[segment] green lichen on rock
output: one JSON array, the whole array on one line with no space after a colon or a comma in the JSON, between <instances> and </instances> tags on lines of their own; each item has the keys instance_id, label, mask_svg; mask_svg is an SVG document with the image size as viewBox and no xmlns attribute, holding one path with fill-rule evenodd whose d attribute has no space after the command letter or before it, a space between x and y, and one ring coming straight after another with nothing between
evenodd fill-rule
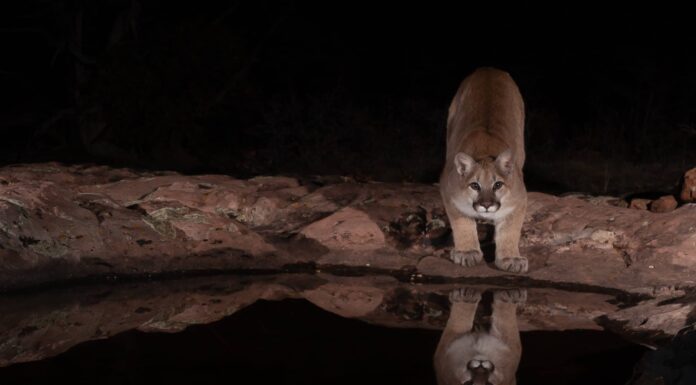
<instances>
[{"instance_id":1,"label":"green lichen on rock","mask_svg":"<svg viewBox=\"0 0 696 385\"><path fill-rule=\"evenodd\" d=\"M171 238L176 238L176 230L171 221L182 221L196 223L207 223L206 216L198 212L193 212L187 207L164 207L150 212L147 216L143 217L143 221L159 234Z\"/></svg>"},{"instance_id":2,"label":"green lichen on rock","mask_svg":"<svg viewBox=\"0 0 696 385\"><path fill-rule=\"evenodd\" d=\"M52 258L59 258L67 254L69 250L66 246L60 243L56 242L52 240L39 240L38 242L30 245L28 247L38 254Z\"/></svg>"},{"instance_id":3,"label":"green lichen on rock","mask_svg":"<svg viewBox=\"0 0 696 385\"><path fill-rule=\"evenodd\" d=\"M184 207L165 207L151 212L147 216L143 217L143 221L151 227L156 232L163 236L171 238L176 238L176 231L170 221L181 218L188 213L189 209Z\"/></svg>"}]
</instances>

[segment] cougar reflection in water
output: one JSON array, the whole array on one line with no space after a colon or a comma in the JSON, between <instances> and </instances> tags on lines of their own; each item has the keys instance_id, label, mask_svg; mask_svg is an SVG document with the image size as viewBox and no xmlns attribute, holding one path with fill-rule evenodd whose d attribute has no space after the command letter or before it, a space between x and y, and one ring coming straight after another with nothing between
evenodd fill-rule
<instances>
[{"instance_id":1,"label":"cougar reflection in water","mask_svg":"<svg viewBox=\"0 0 696 385\"><path fill-rule=\"evenodd\" d=\"M479 289L463 288L450 293L451 310L449 318L436 350L434 363L438 384L481 385L516 385L515 375L521 356L521 345L516 312L518 305L526 300L526 290L507 290L486 291L482 294Z\"/></svg>"}]
</instances>

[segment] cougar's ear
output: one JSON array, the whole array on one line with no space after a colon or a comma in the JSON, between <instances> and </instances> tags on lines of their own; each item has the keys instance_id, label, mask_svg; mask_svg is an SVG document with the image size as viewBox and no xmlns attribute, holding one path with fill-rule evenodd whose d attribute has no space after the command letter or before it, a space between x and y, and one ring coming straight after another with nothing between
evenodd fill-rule
<instances>
[{"instance_id":1,"label":"cougar's ear","mask_svg":"<svg viewBox=\"0 0 696 385\"><path fill-rule=\"evenodd\" d=\"M454 157L454 162L456 170L459 175L464 175L470 173L474 166L475 162L473 158L463 152L459 152Z\"/></svg>"},{"instance_id":2,"label":"cougar's ear","mask_svg":"<svg viewBox=\"0 0 696 385\"><path fill-rule=\"evenodd\" d=\"M513 159L512 152L509 148L498 155L496 159L496 167L502 174L507 175L511 174L513 169Z\"/></svg>"}]
</instances>

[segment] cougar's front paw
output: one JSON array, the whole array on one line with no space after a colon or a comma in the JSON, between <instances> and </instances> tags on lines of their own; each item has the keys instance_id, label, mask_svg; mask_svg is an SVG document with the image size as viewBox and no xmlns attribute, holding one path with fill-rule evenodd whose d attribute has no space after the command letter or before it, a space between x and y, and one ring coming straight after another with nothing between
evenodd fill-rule
<instances>
[{"instance_id":1,"label":"cougar's front paw","mask_svg":"<svg viewBox=\"0 0 696 385\"><path fill-rule=\"evenodd\" d=\"M449 293L449 299L451 303L462 302L470 303L474 303L479 301L481 297L481 293L479 290L472 288L461 288L453 290Z\"/></svg>"},{"instance_id":2,"label":"cougar's front paw","mask_svg":"<svg viewBox=\"0 0 696 385\"><path fill-rule=\"evenodd\" d=\"M495 263L496 267L502 270L514 273L523 273L527 272L528 268L528 262L527 258L523 257L505 257L501 258L496 258Z\"/></svg>"},{"instance_id":3,"label":"cougar's front paw","mask_svg":"<svg viewBox=\"0 0 696 385\"><path fill-rule=\"evenodd\" d=\"M454 263L469 267L474 266L480 264L483 260L483 253L478 250L472 250L464 251L452 249L450 254L450 258Z\"/></svg>"},{"instance_id":4,"label":"cougar's front paw","mask_svg":"<svg viewBox=\"0 0 696 385\"><path fill-rule=\"evenodd\" d=\"M505 302L518 304L522 304L526 302L527 297L527 293L526 289L507 289L505 290L499 290L494 293L495 299Z\"/></svg>"}]
</instances>

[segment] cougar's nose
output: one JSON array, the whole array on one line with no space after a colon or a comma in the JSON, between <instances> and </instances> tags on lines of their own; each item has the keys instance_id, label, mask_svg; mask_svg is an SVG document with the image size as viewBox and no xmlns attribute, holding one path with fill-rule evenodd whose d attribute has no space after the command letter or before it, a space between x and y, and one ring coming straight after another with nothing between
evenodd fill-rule
<instances>
[{"instance_id":1,"label":"cougar's nose","mask_svg":"<svg viewBox=\"0 0 696 385\"><path fill-rule=\"evenodd\" d=\"M475 208L477 212L486 213L486 212L490 213L495 212L499 208L499 204L495 202L491 201L483 201L475 203L474 208Z\"/></svg>"},{"instance_id":2,"label":"cougar's nose","mask_svg":"<svg viewBox=\"0 0 696 385\"><path fill-rule=\"evenodd\" d=\"M483 385L488 384L489 377L494 370L494 366L492 362L487 360L471 360L467 366L471 372L472 376L472 380L470 383L473 385Z\"/></svg>"},{"instance_id":3,"label":"cougar's nose","mask_svg":"<svg viewBox=\"0 0 696 385\"><path fill-rule=\"evenodd\" d=\"M494 366L492 362L488 360L478 360L474 359L474 360L469 361L467 365L468 369L474 371L490 371L494 370Z\"/></svg>"}]
</instances>

